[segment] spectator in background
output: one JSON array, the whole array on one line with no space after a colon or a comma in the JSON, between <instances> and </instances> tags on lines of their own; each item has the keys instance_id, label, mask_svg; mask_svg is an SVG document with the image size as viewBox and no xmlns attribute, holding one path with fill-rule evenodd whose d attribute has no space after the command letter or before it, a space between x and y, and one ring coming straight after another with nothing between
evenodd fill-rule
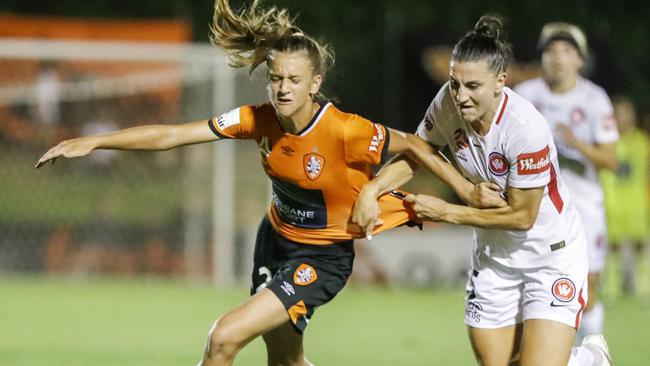
<instances>
[{"instance_id":1,"label":"spectator in background","mask_svg":"<svg viewBox=\"0 0 650 366\"><path fill-rule=\"evenodd\" d=\"M47 60L40 63L38 73L34 85L33 103L31 105L31 114L33 122L33 127L36 131L36 133L44 143L50 145L55 137L55 131L61 119L61 94L62 84L60 74L57 67L57 63L51 60Z\"/></svg>"},{"instance_id":2,"label":"spectator in background","mask_svg":"<svg viewBox=\"0 0 650 366\"><path fill-rule=\"evenodd\" d=\"M601 173L601 180L604 192L608 226L608 236L613 250L621 255L620 266L623 274L622 289L625 294L634 295L636 287L636 263L640 262L641 268L647 269L643 259L643 247L648 235L648 187L649 181L648 177L650 165L650 143L645 132L637 128L637 118L635 108L631 101L625 97L616 97L614 101L614 111L620 135L617 151L619 162L619 167L615 172L607 171ZM631 248L634 247L635 256Z\"/></svg>"},{"instance_id":3,"label":"spectator in background","mask_svg":"<svg viewBox=\"0 0 650 366\"><path fill-rule=\"evenodd\" d=\"M61 79L55 63L52 61L45 61L41 63L35 84L35 100L33 116L34 120L38 123L49 126L59 123L61 115L60 107L61 99Z\"/></svg>"},{"instance_id":4,"label":"spectator in background","mask_svg":"<svg viewBox=\"0 0 650 366\"><path fill-rule=\"evenodd\" d=\"M584 313L578 338L591 334L603 333L604 310L599 298L600 274L604 268L607 243L607 234L603 193L599 179L599 170L617 170L616 145L619 136L613 116L613 110L609 97L603 89L579 75L589 55L586 38L581 29L571 24L557 22L547 24L542 29L538 45L541 52L543 76L522 83L514 88L517 93L532 102L549 123L557 145L558 159L566 185L571 193L571 198L579 212L585 228L588 249L589 267L588 283L589 297Z\"/></svg>"}]
</instances>

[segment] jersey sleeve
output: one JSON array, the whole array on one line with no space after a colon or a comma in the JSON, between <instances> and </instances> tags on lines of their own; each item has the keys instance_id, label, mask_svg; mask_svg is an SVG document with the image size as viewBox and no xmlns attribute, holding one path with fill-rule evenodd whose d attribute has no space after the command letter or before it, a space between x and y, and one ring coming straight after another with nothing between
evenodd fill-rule
<instances>
[{"instance_id":1,"label":"jersey sleeve","mask_svg":"<svg viewBox=\"0 0 650 366\"><path fill-rule=\"evenodd\" d=\"M445 90L443 89L449 89L445 85L431 103L417 129L415 134L433 145L437 147L441 147L447 144L443 134L441 130L442 120L444 113L442 104Z\"/></svg>"},{"instance_id":2,"label":"jersey sleeve","mask_svg":"<svg viewBox=\"0 0 650 366\"><path fill-rule=\"evenodd\" d=\"M508 179L508 185L512 187L521 189L542 187L547 185L551 179L551 149L552 139L550 129L545 120L535 120L523 125L517 129L517 133L510 136L510 142L506 149L506 158L510 163L510 167Z\"/></svg>"},{"instance_id":3,"label":"jersey sleeve","mask_svg":"<svg viewBox=\"0 0 650 366\"><path fill-rule=\"evenodd\" d=\"M357 115L352 115L351 119L346 122L344 126L344 138L345 158L347 163L363 163L376 165L386 160L390 138L389 131L385 126L370 121Z\"/></svg>"},{"instance_id":4,"label":"jersey sleeve","mask_svg":"<svg viewBox=\"0 0 650 366\"><path fill-rule=\"evenodd\" d=\"M619 135L616 123L614 117L612 103L604 90L598 90L595 96L594 101L595 124L593 127L593 131L594 141L599 144L610 143L618 141Z\"/></svg>"},{"instance_id":5,"label":"jersey sleeve","mask_svg":"<svg viewBox=\"0 0 650 366\"><path fill-rule=\"evenodd\" d=\"M255 122L255 116L253 108L250 106L242 106L212 118L208 122L210 128L215 135L222 139L250 139L254 138Z\"/></svg>"}]
</instances>

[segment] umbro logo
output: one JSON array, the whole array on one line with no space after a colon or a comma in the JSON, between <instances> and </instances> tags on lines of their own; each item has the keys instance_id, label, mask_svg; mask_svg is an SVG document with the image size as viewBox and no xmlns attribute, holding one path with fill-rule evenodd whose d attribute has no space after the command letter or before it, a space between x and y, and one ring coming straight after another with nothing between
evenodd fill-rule
<instances>
[{"instance_id":1,"label":"umbro logo","mask_svg":"<svg viewBox=\"0 0 650 366\"><path fill-rule=\"evenodd\" d=\"M295 151L292 147L288 146L281 146L282 153L288 156L294 156L292 155L296 152Z\"/></svg>"}]
</instances>

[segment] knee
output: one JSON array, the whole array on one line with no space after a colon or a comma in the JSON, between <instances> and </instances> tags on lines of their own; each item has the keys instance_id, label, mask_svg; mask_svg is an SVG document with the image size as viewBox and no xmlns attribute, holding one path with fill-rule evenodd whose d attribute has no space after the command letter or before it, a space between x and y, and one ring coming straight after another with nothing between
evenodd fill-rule
<instances>
[{"instance_id":1,"label":"knee","mask_svg":"<svg viewBox=\"0 0 650 366\"><path fill-rule=\"evenodd\" d=\"M209 333L207 349L206 350L206 357L209 359L223 359L232 360L245 344L245 339L237 329L236 325L226 319L222 318L216 321Z\"/></svg>"}]
</instances>

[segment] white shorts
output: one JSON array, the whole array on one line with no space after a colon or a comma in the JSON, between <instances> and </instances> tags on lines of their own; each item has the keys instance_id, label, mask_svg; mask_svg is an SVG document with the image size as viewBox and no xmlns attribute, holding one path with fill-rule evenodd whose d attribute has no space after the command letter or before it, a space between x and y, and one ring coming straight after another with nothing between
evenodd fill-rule
<instances>
[{"instance_id":1,"label":"white shorts","mask_svg":"<svg viewBox=\"0 0 650 366\"><path fill-rule=\"evenodd\" d=\"M604 209L592 208L588 209L576 205L585 229L585 233L587 244L588 264L590 273L598 273L604 270L607 247L607 236L606 219Z\"/></svg>"},{"instance_id":2,"label":"white shorts","mask_svg":"<svg viewBox=\"0 0 650 366\"><path fill-rule=\"evenodd\" d=\"M482 257L480 262L474 259L473 266L470 270L466 290L467 290L465 316L465 324L472 327L490 329L518 324L529 319L546 319L566 324L577 329L587 300L587 266L586 255L582 254L556 264L533 268L512 268L504 266L489 258Z\"/></svg>"}]
</instances>

